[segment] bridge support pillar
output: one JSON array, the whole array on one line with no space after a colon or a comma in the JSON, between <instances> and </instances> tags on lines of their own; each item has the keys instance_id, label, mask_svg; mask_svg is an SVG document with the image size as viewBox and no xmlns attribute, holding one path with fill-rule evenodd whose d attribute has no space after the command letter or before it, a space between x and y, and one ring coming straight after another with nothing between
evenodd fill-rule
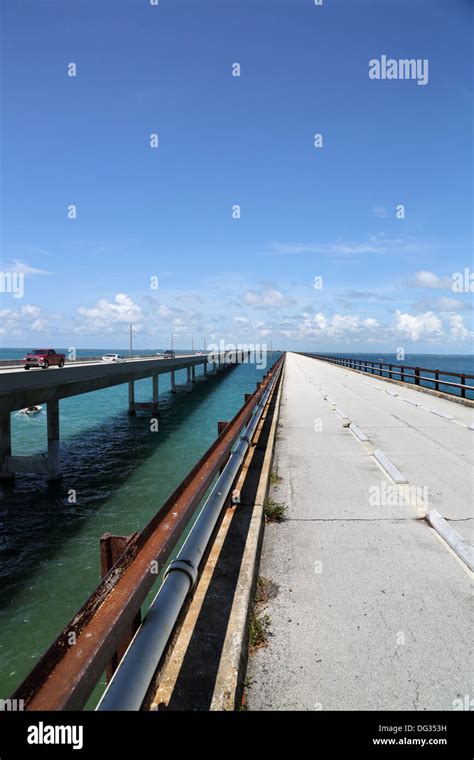
<instances>
[{"instance_id":1,"label":"bridge support pillar","mask_svg":"<svg viewBox=\"0 0 474 760\"><path fill-rule=\"evenodd\" d=\"M0 416L0 477L3 481L7 479L11 480L14 478L14 474L8 471L8 458L11 457L11 412L6 412Z\"/></svg>"},{"instance_id":2,"label":"bridge support pillar","mask_svg":"<svg viewBox=\"0 0 474 760\"><path fill-rule=\"evenodd\" d=\"M208 365L206 361L203 365L203 375L204 379L207 379L208 367Z\"/></svg>"},{"instance_id":3,"label":"bridge support pillar","mask_svg":"<svg viewBox=\"0 0 474 760\"><path fill-rule=\"evenodd\" d=\"M128 382L128 400L129 404L128 409L128 414L132 416L136 416L135 396L134 381Z\"/></svg>"},{"instance_id":4,"label":"bridge support pillar","mask_svg":"<svg viewBox=\"0 0 474 760\"><path fill-rule=\"evenodd\" d=\"M191 391L192 389L192 373L191 368L189 365L187 368L187 382L186 386L188 391Z\"/></svg>"},{"instance_id":5,"label":"bridge support pillar","mask_svg":"<svg viewBox=\"0 0 474 760\"><path fill-rule=\"evenodd\" d=\"M58 480L62 478L60 467L60 434L59 411L59 400L47 401L47 427L48 449L47 474L48 480Z\"/></svg>"},{"instance_id":6,"label":"bridge support pillar","mask_svg":"<svg viewBox=\"0 0 474 760\"><path fill-rule=\"evenodd\" d=\"M194 364L191 369L191 382L194 383L196 382L196 368Z\"/></svg>"},{"instance_id":7,"label":"bridge support pillar","mask_svg":"<svg viewBox=\"0 0 474 760\"><path fill-rule=\"evenodd\" d=\"M152 402L151 407L152 415L158 414L159 408L159 379L158 375L152 376Z\"/></svg>"},{"instance_id":8,"label":"bridge support pillar","mask_svg":"<svg viewBox=\"0 0 474 760\"><path fill-rule=\"evenodd\" d=\"M171 374L170 372L171 378L171 393L176 393L176 389L175 372L174 370L171 370Z\"/></svg>"}]
</instances>

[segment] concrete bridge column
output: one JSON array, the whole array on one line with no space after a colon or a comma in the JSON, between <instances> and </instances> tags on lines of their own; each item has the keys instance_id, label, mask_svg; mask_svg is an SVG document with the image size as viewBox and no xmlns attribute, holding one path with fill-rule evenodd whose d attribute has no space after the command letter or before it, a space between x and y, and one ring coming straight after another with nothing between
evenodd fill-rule
<instances>
[{"instance_id":1,"label":"concrete bridge column","mask_svg":"<svg viewBox=\"0 0 474 760\"><path fill-rule=\"evenodd\" d=\"M203 365L203 376L206 380L207 379L208 367L208 365L206 361Z\"/></svg>"},{"instance_id":2,"label":"concrete bridge column","mask_svg":"<svg viewBox=\"0 0 474 760\"><path fill-rule=\"evenodd\" d=\"M196 369L195 365L192 365L191 372L191 382L194 383L196 382Z\"/></svg>"},{"instance_id":3,"label":"concrete bridge column","mask_svg":"<svg viewBox=\"0 0 474 760\"><path fill-rule=\"evenodd\" d=\"M187 390L190 391L192 390L192 373L191 368L189 365L187 368Z\"/></svg>"},{"instance_id":4,"label":"concrete bridge column","mask_svg":"<svg viewBox=\"0 0 474 760\"><path fill-rule=\"evenodd\" d=\"M7 458L11 456L11 416L10 412L6 412L0 416L0 479L13 479L14 475L7 470Z\"/></svg>"},{"instance_id":5,"label":"concrete bridge column","mask_svg":"<svg viewBox=\"0 0 474 760\"><path fill-rule=\"evenodd\" d=\"M135 402L134 381L128 382L128 399L129 403L128 414L135 417L136 411Z\"/></svg>"},{"instance_id":6,"label":"concrete bridge column","mask_svg":"<svg viewBox=\"0 0 474 760\"><path fill-rule=\"evenodd\" d=\"M175 370L171 370L171 393L176 393Z\"/></svg>"},{"instance_id":7,"label":"concrete bridge column","mask_svg":"<svg viewBox=\"0 0 474 760\"><path fill-rule=\"evenodd\" d=\"M152 402L151 406L153 415L157 414L159 409L159 379L158 375L152 376Z\"/></svg>"},{"instance_id":8,"label":"concrete bridge column","mask_svg":"<svg viewBox=\"0 0 474 760\"><path fill-rule=\"evenodd\" d=\"M59 410L59 400L47 401L47 428L48 450L47 473L48 480L58 480L62 477L60 469L60 433Z\"/></svg>"}]
</instances>

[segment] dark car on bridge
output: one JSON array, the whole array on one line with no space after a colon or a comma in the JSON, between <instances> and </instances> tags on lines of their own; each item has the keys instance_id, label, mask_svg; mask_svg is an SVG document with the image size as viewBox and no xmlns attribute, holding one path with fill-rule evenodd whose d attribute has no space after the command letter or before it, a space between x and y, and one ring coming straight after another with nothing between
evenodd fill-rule
<instances>
[{"instance_id":1,"label":"dark car on bridge","mask_svg":"<svg viewBox=\"0 0 474 760\"><path fill-rule=\"evenodd\" d=\"M24 358L24 368L27 370L33 367L40 367L46 370L49 366L53 366L55 365L61 368L65 365L65 355L58 353L53 349L36 349L28 353Z\"/></svg>"}]
</instances>

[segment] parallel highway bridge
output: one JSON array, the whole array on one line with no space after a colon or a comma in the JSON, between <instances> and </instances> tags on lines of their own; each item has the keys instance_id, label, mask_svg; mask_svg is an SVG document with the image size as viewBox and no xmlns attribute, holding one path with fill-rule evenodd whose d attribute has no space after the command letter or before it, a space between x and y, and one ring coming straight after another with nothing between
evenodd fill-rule
<instances>
[{"instance_id":1,"label":"parallel highway bridge","mask_svg":"<svg viewBox=\"0 0 474 760\"><path fill-rule=\"evenodd\" d=\"M149 408L153 416L158 415L159 399L159 376L165 373L171 374L171 393L176 391L176 371L187 369L187 381L190 388L196 379L196 369L202 366L202 374L206 377L209 365L219 371L242 360L242 353L235 352L178 354L175 358L153 357L132 357L116 363L107 363L100 360L78 361L67 362L63 368L55 367L45 370L39 368L26 371L19 362L0 367L0 478L9 479L22 472L45 474L49 480L56 480L61 478L60 459L60 441L59 400L66 398L127 383L129 395L129 414L133 415L140 408ZM11 456L11 412L42 403L47 403L47 454L31 456ZM152 378L151 401L144 403L135 401L135 382L146 378Z\"/></svg>"}]
</instances>

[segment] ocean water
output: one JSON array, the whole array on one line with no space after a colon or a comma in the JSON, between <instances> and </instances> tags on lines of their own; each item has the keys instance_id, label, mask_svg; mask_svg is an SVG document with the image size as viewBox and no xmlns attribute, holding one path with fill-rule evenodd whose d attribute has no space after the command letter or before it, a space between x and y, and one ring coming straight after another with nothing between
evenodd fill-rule
<instances>
[{"instance_id":1,"label":"ocean water","mask_svg":"<svg viewBox=\"0 0 474 760\"><path fill-rule=\"evenodd\" d=\"M41 476L19 474L12 485L0 485L0 698L8 697L100 581L99 538L105 532L127 535L142 529L217 436L217 420L230 420L244 402L244 393L252 392L265 371L254 364L243 364L217 375L209 375L206 382L197 381L191 393L182 388L174 395L170 394L169 375L160 376L160 406L159 433L150 433L149 416L144 410L129 418L127 384L60 401L62 482L49 485ZM14 455L46 451L46 414L44 410L33 418L12 414L12 448ZM136 382L136 401L149 400L151 396L151 379ZM22 358L26 350L1 349L0 359ZM98 355L114 349L84 350L79 355ZM176 382L185 384L186 370L176 373ZM76 503L69 503L69 489L77 491Z\"/></svg>"}]
</instances>

